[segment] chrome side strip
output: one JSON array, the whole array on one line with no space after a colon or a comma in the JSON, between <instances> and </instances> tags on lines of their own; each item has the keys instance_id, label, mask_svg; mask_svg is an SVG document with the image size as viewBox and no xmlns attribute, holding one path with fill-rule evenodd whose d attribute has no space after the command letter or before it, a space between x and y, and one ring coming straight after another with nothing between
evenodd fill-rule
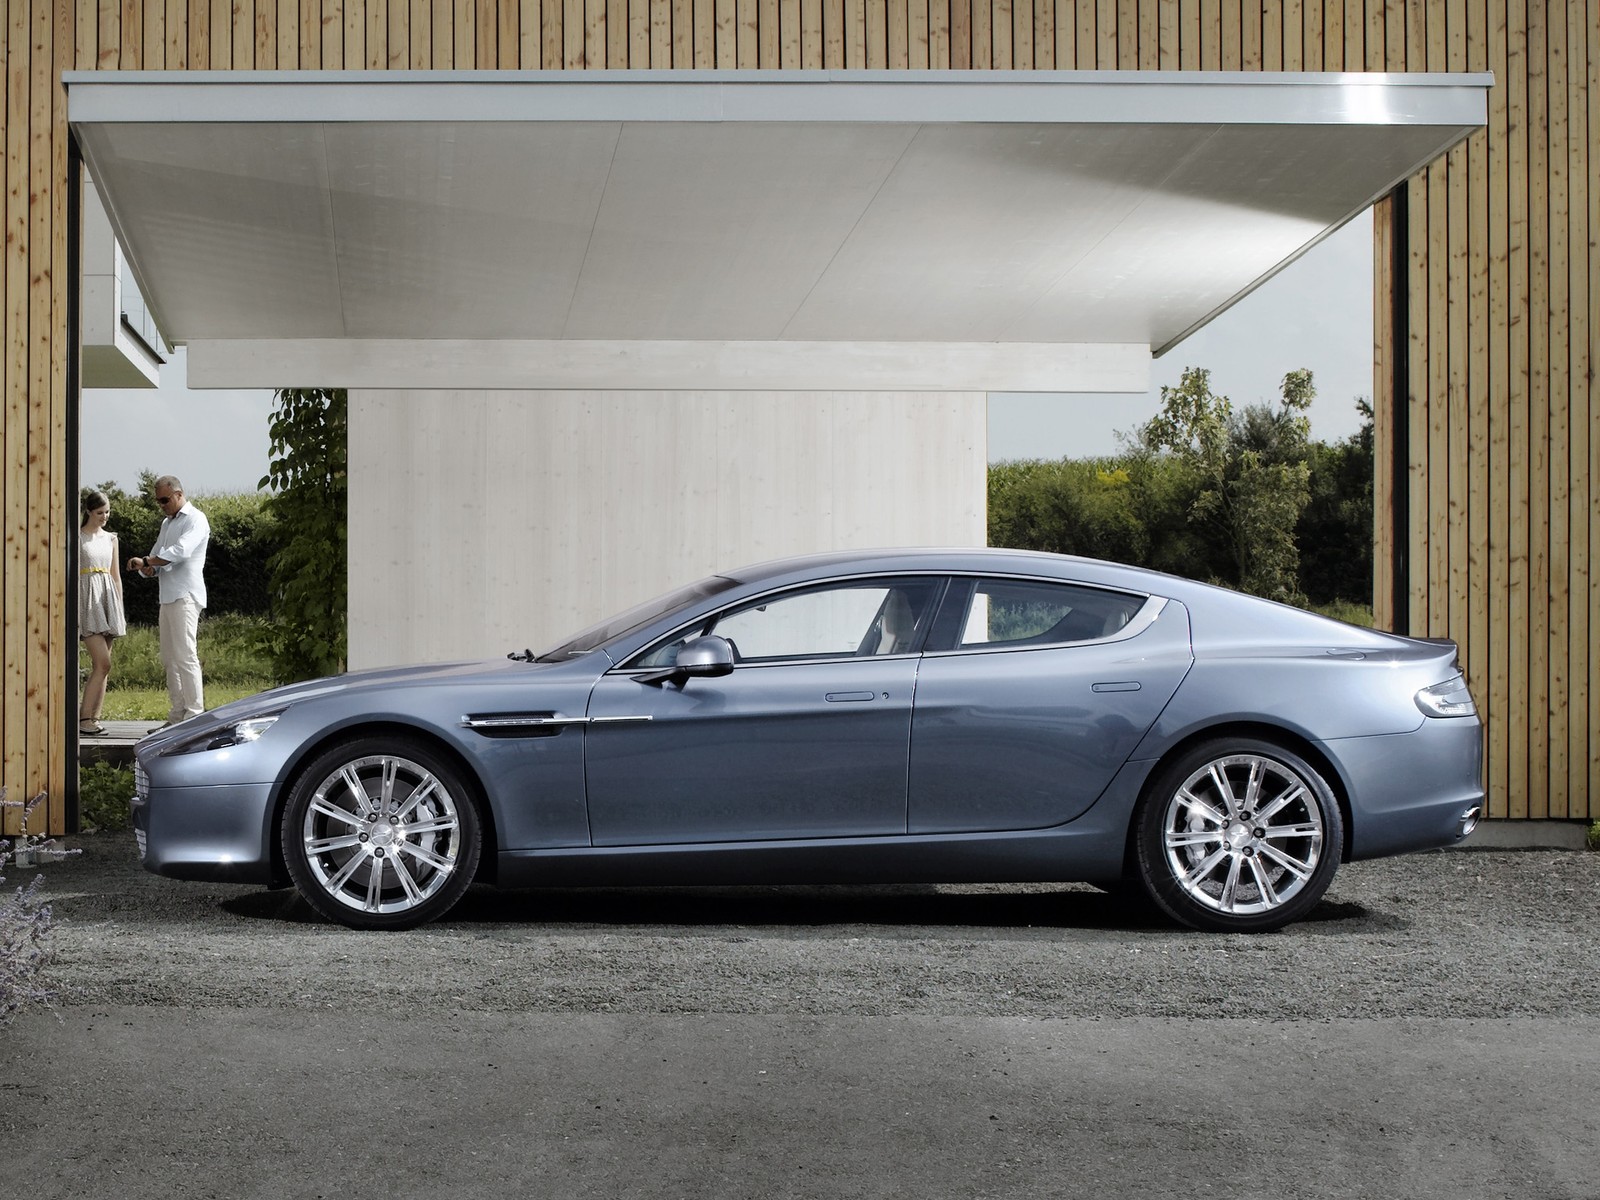
<instances>
[{"instance_id":1,"label":"chrome side strip","mask_svg":"<svg viewBox=\"0 0 1600 1200\"><path fill-rule=\"evenodd\" d=\"M535 716L474 717L465 714L461 719L462 727L476 729L535 728L587 724L589 719L581 717Z\"/></svg>"},{"instance_id":2,"label":"chrome side strip","mask_svg":"<svg viewBox=\"0 0 1600 1200\"><path fill-rule=\"evenodd\" d=\"M596 717L530 716L475 717L463 714L460 723L463 728L481 729L549 728L593 724L609 724L652 721L652 717L648 715Z\"/></svg>"}]
</instances>

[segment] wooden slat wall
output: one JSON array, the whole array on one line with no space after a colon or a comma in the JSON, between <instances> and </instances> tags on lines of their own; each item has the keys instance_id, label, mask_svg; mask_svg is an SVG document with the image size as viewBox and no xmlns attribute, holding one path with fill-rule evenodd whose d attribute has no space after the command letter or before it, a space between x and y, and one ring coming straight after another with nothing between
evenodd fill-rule
<instances>
[{"instance_id":1,"label":"wooden slat wall","mask_svg":"<svg viewBox=\"0 0 1600 1200\"><path fill-rule=\"evenodd\" d=\"M1387 200L1377 210L1374 385L1380 455L1404 454L1399 471L1378 470L1376 616L1384 626L1455 639L1486 716L1491 815L1600 819L1600 666L1589 642L1600 616L1590 565L1600 553L1600 438L1593 436L1595 355L1600 341L1600 161L1589 151L1600 139L1600 0L930 0L78 0L6 0L2 321L4 363L0 588L5 604L0 709L0 772L12 795L51 791L50 828L63 828L71 654L65 639L71 499L65 495L65 141L60 69L341 69L826 68L919 69L1494 70L1489 128L1409 183L1404 226ZM1386 319L1396 295L1404 297L1405 327L1393 331ZM1395 245L1407 248L1403 279L1391 271Z\"/></svg>"}]
</instances>

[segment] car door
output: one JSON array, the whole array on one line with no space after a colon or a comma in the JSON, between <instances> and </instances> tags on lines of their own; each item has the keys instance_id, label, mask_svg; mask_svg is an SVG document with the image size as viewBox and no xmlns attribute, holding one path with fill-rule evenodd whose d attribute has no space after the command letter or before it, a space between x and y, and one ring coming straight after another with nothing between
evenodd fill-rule
<instances>
[{"instance_id":1,"label":"car door","mask_svg":"<svg viewBox=\"0 0 1600 1200\"><path fill-rule=\"evenodd\" d=\"M586 780L592 841L597 845L631 845L869 836L905 833L911 715L918 660L915 650L927 629L942 578L853 580L790 591L742 603L675 635L599 680L591 696L586 734ZM640 682L670 664L678 646L690 638L710 634L727 638L734 648L735 668L722 677Z\"/></svg>"},{"instance_id":2,"label":"car door","mask_svg":"<svg viewBox=\"0 0 1600 1200\"><path fill-rule=\"evenodd\" d=\"M1175 602L1053 581L978 579L953 582L919 672L912 734L908 829L911 834L1044 828L1072 820L1093 804L1171 698L1192 663L1187 612Z\"/></svg>"}]
</instances>

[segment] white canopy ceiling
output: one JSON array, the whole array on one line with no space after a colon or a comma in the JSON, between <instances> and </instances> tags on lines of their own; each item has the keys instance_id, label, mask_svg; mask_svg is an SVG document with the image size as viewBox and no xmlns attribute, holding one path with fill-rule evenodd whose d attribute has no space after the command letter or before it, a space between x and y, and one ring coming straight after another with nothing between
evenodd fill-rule
<instances>
[{"instance_id":1,"label":"white canopy ceiling","mask_svg":"<svg viewBox=\"0 0 1600 1200\"><path fill-rule=\"evenodd\" d=\"M1488 76L1075 73L662 72L369 74L68 73L69 117L125 251L165 336L175 343L323 342L329 340L706 343L1129 344L1159 352L1207 321L1484 122Z\"/></svg>"}]
</instances>

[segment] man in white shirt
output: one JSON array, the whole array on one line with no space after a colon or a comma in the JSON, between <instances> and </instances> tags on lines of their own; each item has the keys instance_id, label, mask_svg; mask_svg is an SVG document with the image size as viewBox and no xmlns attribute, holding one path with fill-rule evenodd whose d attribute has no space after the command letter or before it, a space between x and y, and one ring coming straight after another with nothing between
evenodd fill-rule
<instances>
[{"instance_id":1,"label":"man in white shirt","mask_svg":"<svg viewBox=\"0 0 1600 1200\"><path fill-rule=\"evenodd\" d=\"M207 603L203 572L209 538L209 523L204 514L186 501L180 480L168 474L154 480L153 497L165 515L154 547L145 558L130 558L126 568L145 577L159 577L159 630L160 652L167 679L170 706L168 725L199 715L204 709L201 669L197 651L198 616Z\"/></svg>"}]
</instances>

